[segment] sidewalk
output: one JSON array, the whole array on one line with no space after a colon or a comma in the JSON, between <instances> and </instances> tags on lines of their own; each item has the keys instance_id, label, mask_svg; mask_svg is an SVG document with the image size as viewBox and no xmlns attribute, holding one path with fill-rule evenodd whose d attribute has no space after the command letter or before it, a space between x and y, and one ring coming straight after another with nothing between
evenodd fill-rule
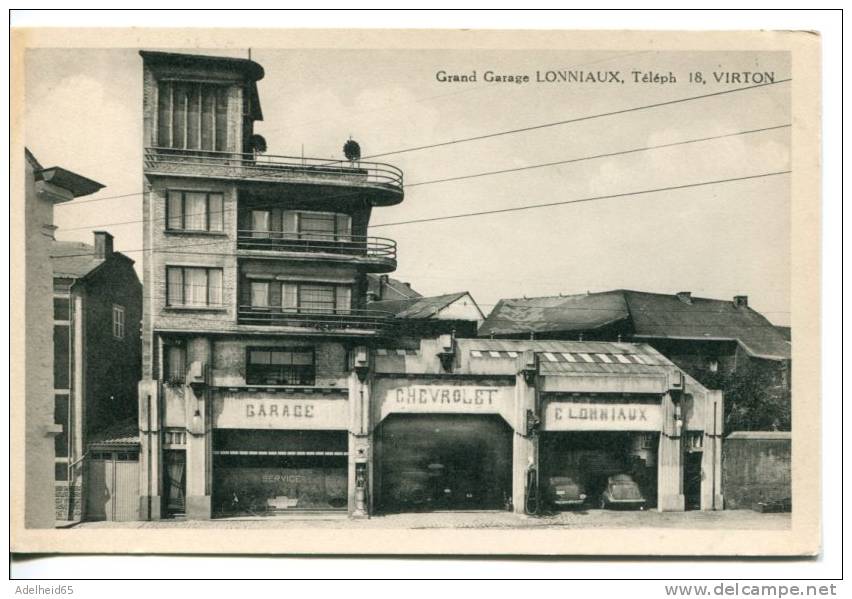
<instances>
[{"instance_id":1,"label":"sidewalk","mask_svg":"<svg viewBox=\"0 0 852 599\"><path fill-rule=\"evenodd\" d=\"M152 529L268 529L290 528L367 529L476 529L499 528L503 529L560 528L662 528L752 530L784 530L790 527L790 513L763 514L747 510L704 512L697 511L681 512L588 510L575 512L563 512L541 516L528 516L505 512L437 512L382 515L360 520L350 519L343 514L283 514L278 516L235 518L208 520L166 520L150 522L87 522L76 525L72 529L106 529L111 528Z\"/></svg>"}]
</instances>

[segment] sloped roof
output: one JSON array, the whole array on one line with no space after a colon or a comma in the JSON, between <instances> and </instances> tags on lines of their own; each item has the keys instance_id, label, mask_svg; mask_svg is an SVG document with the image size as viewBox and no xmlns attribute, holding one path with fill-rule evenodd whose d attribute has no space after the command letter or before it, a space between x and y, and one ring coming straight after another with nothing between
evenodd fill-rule
<instances>
[{"instance_id":1,"label":"sloped roof","mask_svg":"<svg viewBox=\"0 0 852 599\"><path fill-rule=\"evenodd\" d=\"M544 297L501 299L486 319L480 329L479 336L527 333L531 332L586 331L628 319L629 313L625 298L621 292L613 291L602 293Z\"/></svg>"},{"instance_id":2,"label":"sloped roof","mask_svg":"<svg viewBox=\"0 0 852 599\"><path fill-rule=\"evenodd\" d=\"M53 241L50 255L54 276L60 277L83 278L106 261L96 257L94 246L83 242L63 241Z\"/></svg>"},{"instance_id":3,"label":"sloped roof","mask_svg":"<svg viewBox=\"0 0 852 599\"><path fill-rule=\"evenodd\" d=\"M431 318L452 303L468 294L467 291L431 297L417 297L408 299L370 302L368 309L382 310L395 314L398 318L421 319Z\"/></svg>"},{"instance_id":4,"label":"sloped roof","mask_svg":"<svg viewBox=\"0 0 852 599\"><path fill-rule=\"evenodd\" d=\"M93 446L119 446L134 445L140 442L139 426L136 417L111 424L102 430L91 435L86 445Z\"/></svg>"},{"instance_id":5,"label":"sloped roof","mask_svg":"<svg viewBox=\"0 0 852 599\"><path fill-rule=\"evenodd\" d=\"M752 356L771 359L790 359L791 349L785 338L764 316L747 306L738 307L732 301L692 297L689 303L682 301L675 295L671 295L623 290L629 308L635 335L656 338L709 339L726 339L735 340Z\"/></svg>"},{"instance_id":6,"label":"sloped roof","mask_svg":"<svg viewBox=\"0 0 852 599\"><path fill-rule=\"evenodd\" d=\"M383 294L386 299L378 301L387 301L401 299L418 298L423 296L406 283L397 279L387 277ZM378 275L372 274L368 274L368 291L379 295L382 278Z\"/></svg>"},{"instance_id":7,"label":"sloped roof","mask_svg":"<svg viewBox=\"0 0 852 599\"><path fill-rule=\"evenodd\" d=\"M624 290L616 290L607 292L565 296L501 300L480 328L479 336L519 334L531 332L573 332L588 331L621 321L628 323L634 335L639 338L656 338L736 341L752 356L770 359L790 359L790 346L782 334L763 316L751 308L735 306L732 301L692 297L688 303L673 295Z\"/></svg>"}]
</instances>

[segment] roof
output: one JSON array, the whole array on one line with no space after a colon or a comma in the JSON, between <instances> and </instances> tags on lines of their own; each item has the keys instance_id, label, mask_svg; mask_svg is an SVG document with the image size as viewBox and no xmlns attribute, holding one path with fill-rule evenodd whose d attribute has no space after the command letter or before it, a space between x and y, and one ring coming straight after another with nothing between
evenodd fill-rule
<instances>
[{"instance_id":1,"label":"roof","mask_svg":"<svg viewBox=\"0 0 852 599\"><path fill-rule=\"evenodd\" d=\"M384 298L379 301L415 298L423 297L416 291L408 284L397 279L372 274L368 274L368 291L374 293L378 296ZM382 281L385 281L383 290L382 288Z\"/></svg>"},{"instance_id":2,"label":"roof","mask_svg":"<svg viewBox=\"0 0 852 599\"><path fill-rule=\"evenodd\" d=\"M377 301L369 303L369 309L382 310L395 314L397 318L420 319L430 318L457 300L469 294L467 291L431 297L416 297L408 299L384 301Z\"/></svg>"},{"instance_id":3,"label":"roof","mask_svg":"<svg viewBox=\"0 0 852 599\"><path fill-rule=\"evenodd\" d=\"M469 339L457 339L459 351L468 352L471 360L509 360L514 364L520 352L533 351L539 353L539 362L542 374L655 374L666 373L676 368L673 363L647 344L635 343L592 341Z\"/></svg>"},{"instance_id":4,"label":"roof","mask_svg":"<svg viewBox=\"0 0 852 599\"><path fill-rule=\"evenodd\" d=\"M61 241L53 240L50 255L54 277L65 277L81 279L91 274L107 260L95 257L95 249L93 245L82 242L70 241ZM132 264L134 260L119 252L113 252L111 256L117 256L128 261Z\"/></svg>"},{"instance_id":5,"label":"roof","mask_svg":"<svg viewBox=\"0 0 852 599\"><path fill-rule=\"evenodd\" d=\"M95 246L81 242L65 241L54 241L50 254L54 276L63 276L82 279L106 261L95 257Z\"/></svg>"},{"instance_id":6,"label":"roof","mask_svg":"<svg viewBox=\"0 0 852 599\"><path fill-rule=\"evenodd\" d=\"M35 177L37 181L44 181L61 188L70 191L75 198L92 194L104 188L105 185L93 180L60 167L48 167L35 171Z\"/></svg>"},{"instance_id":7,"label":"roof","mask_svg":"<svg viewBox=\"0 0 852 599\"><path fill-rule=\"evenodd\" d=\"M87 443L88 446L123 446L139 444L140 438L139 427L136 417L117 422L110 425L104 429L91 435Z\"/></svg>"},{"instance_id":8,"label":"roof","mask_svg":"<svg viewBox=\"0 0 852 599\"><path fill-rule=\"evenodd\" d=\"M787 431L737 431L731 433L725 437L726 440L735 439L775 440L791 439L791 432Z\"/></svg>"},{"instance_id":9,"label":"roof","mask_svg":"<svg viewBox=\"0 0 852 599\"><path fill-rule=\"evenodd\" d=\"M675 295L622 290L564 296L501 300L480 328L479 336L520 334L532 332L572 332L589 331L616 323L624 323L636 339L735 340L746 352L754 357L770 359L789 359L791 354L790 345L781 333L764 316L747 306L736 306L732 301L693 297L687 302Z\"/></svg>"}]
</instances>

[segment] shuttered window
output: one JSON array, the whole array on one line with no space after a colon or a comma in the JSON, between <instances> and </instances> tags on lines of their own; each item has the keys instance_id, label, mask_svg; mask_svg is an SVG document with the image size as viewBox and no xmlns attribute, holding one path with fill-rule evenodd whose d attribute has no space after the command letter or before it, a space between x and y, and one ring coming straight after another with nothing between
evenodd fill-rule
<instances>
[{"instance_id":1,"label":"shuttered window","mask_svg":"<svg viewBox=\"0 0 852 599\"><path fill-rule=\"evenodd\" d=\"M158 84L157 137L157 145L162 148L184 149L214 151L228 151L228 130L227 126L228 90L225 86L213 84L184 82L163 81Z\"/></svg>"}]
</instances>

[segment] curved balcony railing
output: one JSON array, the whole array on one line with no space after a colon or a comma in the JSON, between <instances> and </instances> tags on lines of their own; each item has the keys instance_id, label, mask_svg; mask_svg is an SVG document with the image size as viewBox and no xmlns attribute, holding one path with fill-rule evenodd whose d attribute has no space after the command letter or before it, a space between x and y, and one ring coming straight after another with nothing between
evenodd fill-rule
<instances>
[{"instance_id":1,"label":"curved balcony railing","mask_svg":"<svg viewBox=\"0 0 852 599\"><path fill-rule=\"evenodd\" d=\"M239 306L238 311L238 324L265 326L298 327L307 327L327 331L335 331L351 329L385 330L393 326L396 316L392 313L378 310L356 309L327 310L303 308L286 308L274 307L266 308L254 306Z\"/></svg>"},{"instance_id":2,"label":"curved balcony railing","mask_svg":"<svg viewBox=\"0 0 852 599\"><path fill-rule=\"evenodd\" d=\"M384 163L293 157L263 154L193 150L158 147L147 147L144 152L144 166L147 173L172 175L201 176L234 179L250 179L270 181L302 181L316 183L367 185L402 192L403 186L403 172L397 167Z\"/></svg>"},{"instance_id":3,"label":"curved balcony railing","mask_svg":"<svg viewBox=\"0 0 852 599\"><path fill-rule=\"evenodd\" d=\"M387 238L333 234L307 233L290 233L254 230L238 230L237 245L239 249L334 254L349 256L362 256L396 261L397 253L397 245L395 241Z\"/></svg>"}]
</instances>

